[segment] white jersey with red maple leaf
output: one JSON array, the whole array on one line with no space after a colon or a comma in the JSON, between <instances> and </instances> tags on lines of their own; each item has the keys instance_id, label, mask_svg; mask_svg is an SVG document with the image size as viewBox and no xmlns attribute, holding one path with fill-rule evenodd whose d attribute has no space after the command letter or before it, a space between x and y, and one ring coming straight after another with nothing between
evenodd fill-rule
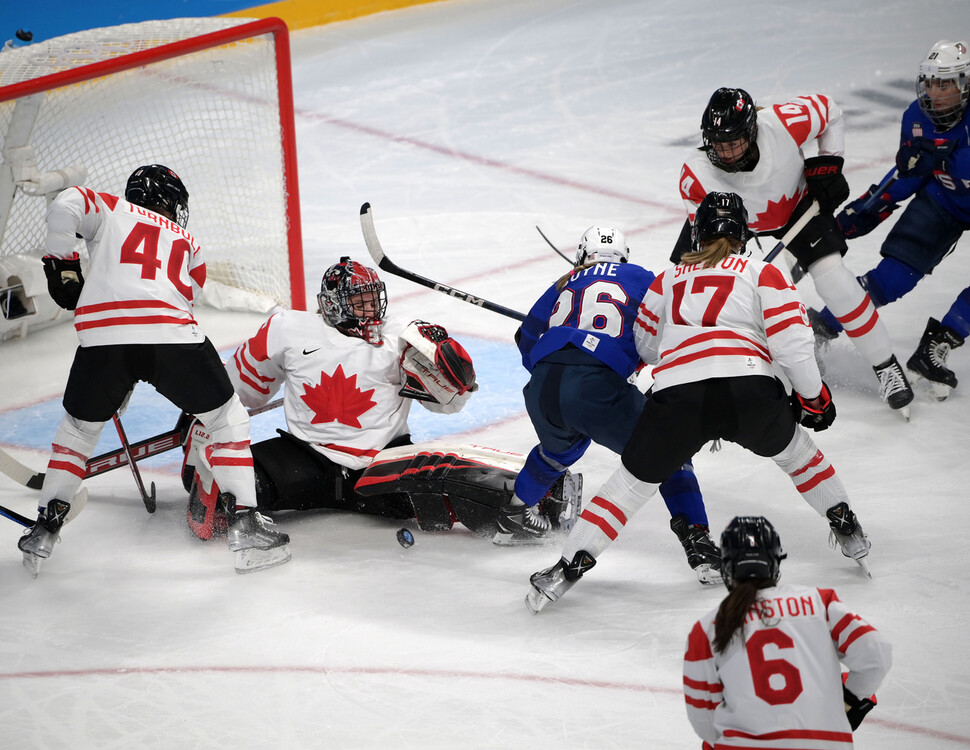
<instances>
[{"instance_id":1,"label":"white jersey with red maple leaf","mask_svg":"<svg viewBox=\"0 0 970 750\"><path fill-rule=\"evenodd\" d=\"M695 151L683 166L680 179L680 191L692 223L697 207L708 192L734 192L742 197L749 216L749 228L758 233L775 232L788 222L796 205L808 193L803 173L805 156L801 148L817 138L818 153L842 156L844 152L844 127L841 109L829 96L818 94L796 98L788 102L759 110L757 115L759 160L751 172L726 172L714 166L703 151Z\"/></svg>"},{"instance_id":2,"label":"white jersey with red maple leaf","mask_svg":"<svg viewBox=\"0 0 970 750\"><path fill-rule=\"evenodd\" d=\"M754 375L774 376L773 362L780 366L794 389L806 398L813 399L821 392L822 382L814 355L814 338L803 302L795 288L777 267L758 259L732 255L711 269L696 265L680 265L662 272L649 287L639 309L635 327L635 339L638 353L643 361L656 364L653 373L655 392L671 386L712 378Z\"/></svg>"},{"instance_id":3,"label":"white jersey with red maple leaf","mask_svg":"<svg viewBox=\"0 0 970 750\"><path fill-rule=\"evenodd\" d=\"M250 408L266 404L285 383L284 410L288 431L308 443L332 461L352 469L365 468L392 439L409 432L407 420L413 400L397 395L404 384L399 362L401 350L399 335L405 326L397 321L384 323L381 346L371 345L357 337L344 335L329 325L316 312L286 311L273 315L256 334L240 346L227 366L228 373L244 405Z\"/></svg>"},{"instance_id":4,"label":"white jersey with red maple leaf","mask_svg":"<svg viewBox=\"0 0 970 750\"><path fill-rule=\"evenodd\" d=\"M724 653L713 652L715 609L694 624L687 639L683 666L684 692L688 717L698 736L715 748L745 748L823 750L848 750L853 747L852 733L844 710L840 661L849 669L844 685L854 695L863 699L874 694L891 667L891 645L874 627L843 604L833 590L791 585L779 585L761 590L743 626L743 639L736 636Z\"/></svg>"},{"instance_id":5,"label":"white jersey with red maple leaf","mask_svg":"<svg viewBox=\"0 0 970 750\"><path fill-rule=\"evenodd\" d=\"M76 235L86 240L90 263L74 316L75 326L81 346L128 344L200 343L205 339L193 315L193 301L205 283L206 268L201 247L192 235L179 225L149 210L130 203L116 196L81 187L72 187L60 193L47 209L46 254L54 258L77 259Z\"/></svg>"}]
</instances>

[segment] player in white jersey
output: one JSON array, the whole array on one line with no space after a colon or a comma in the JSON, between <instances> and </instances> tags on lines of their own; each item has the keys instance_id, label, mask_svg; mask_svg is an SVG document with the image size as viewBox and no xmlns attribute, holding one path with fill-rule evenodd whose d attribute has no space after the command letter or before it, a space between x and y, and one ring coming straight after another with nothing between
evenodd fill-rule
<instances>
[{"instance_id":1,"label":"player in white jersey","mask_svg":"<svg viewBox=\"0 0 970 750\"><path fill-rule=\"evenodd\" d=\"M879 381L881 397L908 419L908 405L915 397L906 376L892 350L891 341L872 301L842 260L848 246L832 213L850 194L842 172L844 143L842 111L830 97L819 94L800 97L766 108L758 108L744 89L720 88L712 96L701 119L704 147L690 156L681 170L680 191L689 215L670 259L676 263L690 248L690 226L700 201L710 191L733 192L741 196L747 209L752 233L781 238L816 200L820 211L786 247L810 275L817 291L863 357L869 361ZM814 141L819 155L806 158L802 149Z\"/></svg>"},{"instance_id":2,"label":"player in white jersey","mask_svg":"<svg viewBox=\"0 0 970 750\"><path fill-rule=\"evenodd\" d=\"M780 584L780 561L786 558L773 525L763 517L735 517L721 536L723 578L729 593L719 606L694 624L687 639L683 667L686 710L691 724L708 749L744 748L770 750L848 750L853 747L852 734L875 704L874 695L891 667L891 646L879 631L841 602L832 589Z\"/></svg>"},{"instance_id":3,"label":"player in white jersey","mask_svg":"<svg viewBox=\"0 0 970 750\"><path fill-rule=\"evenodd\" d=\"M235 394L218 355L193 318L193 301L205 283L206 267L200 245L186 229L188 218L188 193L179 177L169 168L158 164L139 167L128 179L124 198L83 187L72 187L60 193L48 208L45 266L50 294L62 308L73 310L79 342L63 399L66 413L55 436L40 499L38 521L19 543L27 569L36 577L41 561L49 557L104 425L120 409L137 381L146 381L185 412L195 415L211 434L211 463L230 510L228 542L238 572L250 572L289 561L288 536L272 529L269 521L257 513L248 414ZM85 239L89 263L85 280L76 246L76 237Z\"/></svg>"},{"instance_id":4,"label":"player in white jersey","mask_svg":"<svg viewBox=\"0 0 970 750\"><path fill-rule=\"evenodd\" d=\"M237 350L226 368L237 392L247 408L265 405L283 386L286 427L279 437L253 444L258 508L266 512L331 508L402 518L416 517L422 529L449 528L455 519L477 532L494 534L498 514L511 509L511 485L516 475L463 458L455 463L453 453L395 451L391 463L381 463L381 471L366 472L386 449L411 445L408 415L415 399L432 412L448 414L460 411L477 387L472 359L462 346L441 326L419 321L385 321L387 302L385 286L373 270L346 257L326 270L322 280L318 312L286 311L275 314ZM204 461L205 430L194 429L186 460L198 475L190 489L188 523L199 538L209 539L220 526L220 508ZM448 483L447 493L437 490Z\"/></svg>"},{"instance_id":5,"label":"player in white jersey","mask_svg":"<svg viewBox=\"0 0 970 750\"><path fill-rule=\"evenodd\" d=\"M653 391L621 456L621 465L586 506L565 543L559 563L532 576L527 604L534 613L558 598L579 579L618 535L629 519L657 490L661 482L711 440L727 439L773 461L788 474L803 499L827 521L844 554L865 568L870 544L848 502L847 493L835 470L803 428L828 429L836 415L830 392L821 378L814 356L814 341L805 308L794 286L777 267L742 254L748 234L748 217L740 198L733 193L710 193L701 201L694 223L693 252L685 255L677 266L658 275L645 295L636 320L636 346L642 360L655 365ZM772 367L779 366L795 391L790 397Z\"/></svg>"}]
</instances>

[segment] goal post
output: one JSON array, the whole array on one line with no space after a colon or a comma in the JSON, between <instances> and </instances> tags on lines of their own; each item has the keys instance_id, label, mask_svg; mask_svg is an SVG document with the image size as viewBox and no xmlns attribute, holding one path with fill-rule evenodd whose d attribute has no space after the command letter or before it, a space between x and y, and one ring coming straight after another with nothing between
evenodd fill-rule
<instances>
[{"instance_id":1,"label":"goal post","mask_svg":"<svg viewBox=\"0 0 970 750\"><path fill-rule=\"evenodd\" d=\"M190 230L205 249L208 274L202 301L215 307L267 311L275 305L306 309L288 27L281 19L188 18L127 24L75 33L0 53L0 340L5 322L22 325L45 304L33 298L41 282L24 265L39 267L46 231L43 212L57 191L79 182L98 191L122 195L130 172L142 164L162 163L178 172L190 194ZM20 317L10 321L2 313L16 308Z\"/></svg>"}]
</instances>

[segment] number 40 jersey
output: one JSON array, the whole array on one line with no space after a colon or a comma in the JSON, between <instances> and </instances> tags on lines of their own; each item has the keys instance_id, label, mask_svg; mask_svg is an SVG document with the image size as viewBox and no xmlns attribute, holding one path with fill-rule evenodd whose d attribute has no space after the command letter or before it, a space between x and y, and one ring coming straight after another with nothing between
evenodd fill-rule
<instances>
[{"instance_id":1,"label":"number 40 jersey","mask_svg":"<svg viewBox=\"0 0 970 750\"><path fill-rule=\"evenodd\" d=\"M655 277L653 273L633 263L612 263L602 262L573 272L561 290L558 283L551 286L533 306L521 327L518 343L524 365L529 372L543 358L570 345L590 354L624 377L629 377L641 362L633 339L638 306Z\"/></svg>"}]
</instances>

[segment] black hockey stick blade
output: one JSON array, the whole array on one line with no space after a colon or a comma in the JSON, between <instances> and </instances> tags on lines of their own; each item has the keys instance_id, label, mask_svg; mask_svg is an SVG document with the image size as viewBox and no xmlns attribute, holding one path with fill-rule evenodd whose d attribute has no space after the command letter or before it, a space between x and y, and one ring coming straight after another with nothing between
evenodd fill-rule
<instances>
[{"instance_id":1,"label":"black hockey stick blade","mask_svg":"<svg viewBox=\"0 0 970 750\"><path fill-rule=\"evenodd\" d=\"M9 519L27 528L30 528L34 526L35 521L20 514L12 510L2 506L0 506L0 515Z\"/></svg>"},{"instance_id":2,"label":"black hockey stick blade","mask_svg":"<svg viewBox=\"0 0 970 750\"><path fill-rule=\"evenodd\" d=\"M360 212L361 228L368 251L374 261L382 270L462 301L522 322L527 318L523 313L424 277L400 267L391 261L384 252L377 236L369 203L363 203Z\"/></svg>"},{"instance_id":3,"label":"black hockey stick blade","mask_svg":"<svg viewBox=\"0 0 970 750\"><path fill-rule=\"evenodd\" d=\"M571 265L575 266L575 263L567 257L564 253L560 251L544 233L537 224L536 229L548 245L561 257L565 260Z\"/></svg>"}]
</instances>

